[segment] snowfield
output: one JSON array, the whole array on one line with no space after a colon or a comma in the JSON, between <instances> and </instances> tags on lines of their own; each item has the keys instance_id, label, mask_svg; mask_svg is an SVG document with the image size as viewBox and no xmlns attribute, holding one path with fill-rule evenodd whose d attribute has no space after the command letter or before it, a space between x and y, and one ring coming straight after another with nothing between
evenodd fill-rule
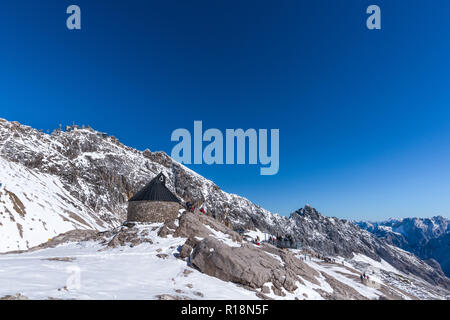
<instances>
[{"instance_id":1,"label":"snowfield","mask_svg":"<svg viewBox=\"0 0 450 320\"><path fill-rule=\"evenodd\" d=\"M122 247L101 251L104 247L97 243L84 242L65 244L57 247L28 253L0 255L0 297L19 293L31 299L158 299L158 295L170 295L193 299L258 299L254 292L245 289L235 284L222 281L216 278L207 276L192 268L188 267L185 261L176 258L174 254L178 253L177 249L187 239L179 238L161 238L156 236L156 231L152 231L149 237L153 240L155 244L142 244L134 248ZM80 280L78 284L77 278L78 274Z\"/></svg>"},{"instance_id":2,"label":"snowfield","mask_svg":"<svg viewBox=\"0 0 450 320\"><path fill-rule=\"evenodd\" d=\"M22 165L10 162L0 157L0 182L2 186L0 190L0 252L4 252L16 250L23 250L45 242L50 238L73 229L88 229L105 230L105 223L100 220L93 211L88 210L81 202L73 197L64 187L58 177L33 171L28 169Z\"/></svg>"}]
</instances>

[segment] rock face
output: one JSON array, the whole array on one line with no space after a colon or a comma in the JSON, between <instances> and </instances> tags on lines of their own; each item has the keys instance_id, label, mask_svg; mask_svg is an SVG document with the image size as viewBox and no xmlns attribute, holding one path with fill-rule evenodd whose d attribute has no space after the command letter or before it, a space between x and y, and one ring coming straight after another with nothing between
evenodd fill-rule
<instances>
[{"instance_id":1,"label":"rock face","mask_svg":"<svg viewBox=\"0 0 450 320\"><path fill-rule=\"evenodd\" d=\"M246 246L239 248L228 247L228 246L211 237L209 237L201 241L192 254L191 260L192 264L198 268L202 272L226 281L230 281L244 284L252 288L260 288L266 283L271 281L272 277L272 270L280 268L282 263L259 250L253 250Z\"/></svg>"},{"instance_id":2,"label":"rock face","mask_svg":"<svg viewBox=\"0 0 450 320\"><path fill-rule=\"evenodd\" d=\"M180 257L181 259L185 259L189 257L191 257L190 256L192 252L193 248L189 243L186 243L181 247L180 252Z\"/></svg>"},{"instance_id":3,"label":"rock face","mask_svg":"<svg viewBox=\"0 0 450 320\"><path fill-rule=\"evenodd\" d=\"M257 246L250 244L246 244L241 247L230 247L214 238L208 236L196 246L191 256L190 262L202 272L225 281L229 281L241 284L252 289L262 289L258 293L268 294L272 292L278 296L285 296L287 292L292 293L298 288L298 284L305 285L305 281L317 286L321 285L317 279L322 275L333 289L330 293L322 292L322 296L328 299L355 299L362 300L366 298L347 285L329 276L325 272L321 275L289 252L285 252L270 245Z\"/></svg>"},{"instance_id":4,"label":"rock face","mask_svg":"<svg viewBox=\"0 0 450 320\"><path fill-rule=\"evenodd\" d=\"M127 221L143 222L154 223L172 221L176 219L179 211L182 207L177 203L173 202L159 201L132 201L128 202Z\"/></svg>"},{"instance_id":5,"label":"rock face","mask_svg":"<svg viewBox=\"0 0 450 320\"><path fill-rule=\"evenodd\" d=\"M107 243L107 248L114 248L127 245L133 247L139 245L143 243L148 243L152 244L152 240L147 238L146 238L145 234L139 234L139 231L137 229L125 227L121 227L107 234L102 236L108 236L113 235L112 239Z\"/></svg>"},{"instance_id":6,"label":"rock face","mask_svg":"<svg viewBox=\"0 0 450 320\"><path fill-rule=\"evenodd\" d=\"M268 245L261 247L257 247L251 244L245 244L240 247L231 247L212 237L207 237L196 246L191 256L191 263L202 272L226 281L235 282L254 289L262 289L268 282L273 284L272 290L278 295L282 295L284 290L291 292L298 288L296 284L303 281L297 277L299 276L311 282L317 284L315 277L319 274L291 254L280 250ZM274 250L277 254L269 253ZM276 259L277 255L282 259Z\"/></svg>"},{"instance_id":7,"label":"rock face","mask_svg":"<svg viewBox=\"0 0 450 320\"><path fill-rule=\"evenodd\" d=\"M196 237L204 238L212 234L212 229L219 232L229 236L232 241L238 242L242 242L242 237L236 232L228 228L224 225L216 220L208 216L198 213L185 212L181 217L179 221L179 227L174 231L174 236L179 237L183 237L192 239Z\"/></svg>"}]
</instances>

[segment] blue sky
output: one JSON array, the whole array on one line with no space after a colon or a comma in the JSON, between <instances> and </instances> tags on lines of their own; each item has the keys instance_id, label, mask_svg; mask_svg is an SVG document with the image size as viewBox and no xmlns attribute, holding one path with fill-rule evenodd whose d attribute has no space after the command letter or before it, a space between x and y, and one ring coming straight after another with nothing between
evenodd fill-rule
<instances>
[{"instance_id":1,"label":"blue sky","mask_svg":"<svg viewBox=\"0 0 450 320\"><path fill-rule=\"evenodd\" d=\"M257 128L280 128L280 172L274 176L259 176L259 166L222 166L190 165L192 169L214 181L226 191L242 195L274 212L288 214L308 203L326 215L344 218L377 220L392 217L443 215L450 218L450 82L448 0L382 1L349 0L345 1L253 1L193 0L150 1L19 0L2 4L0 11L0 116L45 130L72 123L85 124L114 135L126 144L141 149L171 151L170 134L177 128L193 129L193 120L202 120L204 128ZM382 12L382 31L368 31L365 26L365 9L372 4L380 5ZM65 25L67 5L78 4L82 11L82 31L68 31Z\"/></svg>"}]
</instances>

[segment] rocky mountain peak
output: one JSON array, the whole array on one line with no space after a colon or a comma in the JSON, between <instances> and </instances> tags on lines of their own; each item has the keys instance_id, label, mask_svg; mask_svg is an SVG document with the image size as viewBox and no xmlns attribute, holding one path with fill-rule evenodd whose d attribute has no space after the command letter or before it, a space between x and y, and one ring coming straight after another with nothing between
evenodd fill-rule
<instances>
[{"instance_id":1,"label":"rocky mountain peak","mask_svg":"<svg viewBox=\"0 0 450 320\"><path fill-rule=\"evenodd\" d=\"M299 209L294 212L293 214L296 214L303 217L310 217L314 219L318 219L321 216L317 210L309 205L310 204L306 204L305 207Z\"/></svg>"}]
</instances>

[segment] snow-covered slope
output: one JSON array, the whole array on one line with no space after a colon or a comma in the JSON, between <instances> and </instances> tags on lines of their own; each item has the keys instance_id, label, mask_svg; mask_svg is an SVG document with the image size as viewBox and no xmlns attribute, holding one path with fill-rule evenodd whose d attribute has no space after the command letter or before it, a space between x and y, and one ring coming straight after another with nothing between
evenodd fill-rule
<instances>
[{"instance_id":1,"label":"snow-covered slope","mask_svg":"<svg viewBox=\"0 0 450 320\"><path fill-rule=\"evenodd\" d=\"M413 253L422 259L427 260L432 259L441 265L442 269L447 276L450 275L450 252L449 248L450 230L449 220L440 216L429 218L416 218L394 219L378 222L355 222L358 226L372 233L378 237L389 243L405 250ZM435 265L432 260L428 262Z\"/></svg>"},{"instance_id":2,"label":"snow-covered slope","mask_svg":"<svg viewBox=\"0 0 450 320\"><path fill-rule=\"evenodd\" d=\"M12 163L0 157L0 182L2 186L0 190L0 252L24 249L45 242L52 237L75 228L84 229L93 229L102 230L109 226L103 221L99 219L96 213L88 208L81 202L75 198L65 189L63 184L57 176L37 172L29 169L18 163Z\"/></svg>"},{"instance_id":3,"label":"snow-covered slope","mask_svg":"<svg viewBox=\"0 0 450 320\"><path fill-rule=\"evenodd\" d=\"M162 225L149 225L141 228L141 232L148 231L147 239L153 240L155 244L145 243L134 248L126 247L112 248L103 252L104 246L94 241L71 242L52 248L22 254L0 255L0 297L19 293L31 299L46 299L50 298L73 299L165 299L165 295L178 296L184 299L234 299L257 299L254 293L231 283L227 283L216 278L207 276L196 270L187 266L185 262L175 258L174 254L185 239L179 238L159 238L152 229Z\"/></svg>"}]
</instances>

